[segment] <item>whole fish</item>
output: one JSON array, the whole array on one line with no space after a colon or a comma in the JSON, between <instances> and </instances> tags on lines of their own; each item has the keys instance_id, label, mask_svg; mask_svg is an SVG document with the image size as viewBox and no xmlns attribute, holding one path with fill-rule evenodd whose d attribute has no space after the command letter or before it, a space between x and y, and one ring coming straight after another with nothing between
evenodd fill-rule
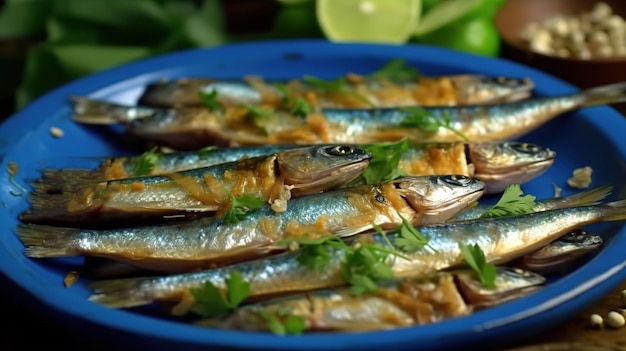
<instances>
[{"instance_id":1,"label":"whole fish","mask_svg":"<svg viewBox=\"0 0 626 351\"><path fill-rule=\"evenodd\" d=\"M257 76L247 76L240 80L221 80L206 78L185 78L148 84L138 101L139 105L169 108L185 106L203 107L202 94L215 94L214 99L223 107L239 106L244 104L280 106L285 100L285 94L290 99L305 99L315 107L360 108L406 106L420 106L486 104L508 101L522 100L530 96L534 88L533 82L527 78L521 78L467 74L446 76L422 76L408 80L395 80L384 77L370 77L354 74L350 74L335 81L323 81L310 77L285 81L267 81ZM329 89L332 82L337 89Z\"/></svg>"},{"instance_id":2,"label":"whole fish","mask_svg":"<svg viewBox=\"0 0 626 351\"><path fill-rule=\"evenodd\" d=\"M413 176L444 174L461 174L480 179L486 184L485 194L499 193L510 184L522 184L544 173L554 162L556 154L553 150L536 144L512 141L501 142L437 143L408 144L408 150L402 152L398 167L402 174ZM108 158L101 160L98 169L45 169L42 176L31 185L36 191L55 193L72 190L76 184L88 184L98 181L104 181L125 178L133 175L138 164L142 162L143 156ZM219 147L201 150L166 153L158 153L155 166L150 170L150 176L200 167L206 167L225 162L233 162L246 157L258 157L298 146L291 144L261 146L228 148ZM372 148L378 147L380 143L372 144L350 144L354 147L374 152ZM373 158L387 155L378 155L373 152Z\"/></svg>"},{"instance_id":3,"label":"whole fish","mask_svg":"<svg viewBox=\"0 0 626 351\"><path fill-rule=\"evenodd\" d=\"M534 252L524 256L520 260L519 266L525 269L546 275L565 272L571 270L573 265L578 262L584 257L599 250L604 241L600 235L587 232L581 229L577 229L567 234L555 241Z\"/></svg>"},{"instance_id":4,"label":"whole fish","mask_svg":"<svg viewBox=\"0 0 626 351\"><path fill-rule=\"evenodd\" d=\"M370 293L355 295L346 288L339 288L303 293L242 306L225 316L202 319L193 324L206 327L252 331L271 331L267 319L268 315L279 319L291 316L301 319L304 323L304 332L326 331L341 332L370 331L428 324L471 314L474 310L485 307L485 301L489 301L491 306L522 297L539 288L546 280L539 275L515 268L497 267L495 289L485 289L472 271L465 270L437 274L433 276L420 279L404 279L382 283L376 290Z\"/></svg>"},{"instance_id":5,"label":"whole fish","mask_svg":"<svg viewBox=\"0 0 626 351\"><path fill-rule=\"evenodd\" d=\"M535 206L533 206L532 211L536 212L585 205L591 205L598 204L604 199L611 194L613 187L611 184L602 186L583 191L564 197L557 197L539 200L535 201ZM479 218L482 215L493 205L479 204L461 212L451 220L466 220Z\"/></svg>"},{"instance_id":6,"label":"whole fish","mask_svg":"<svg viewBox=\"0 0 626 351\"><path fill-rule=\"evenodd\" d=\"M179 218L205 213L218 214L229 209L235 196L253 195L270 204L275 211L283 210L291 196L300 196L334 188L350 183L360 175L370 162L371 154L361 149L343 145L319 145L289 149L263 156L156 176L126 178L87 185L73 189L70 193L58 194L35 190L30 193L31 208L21 214L20 219L25 222L73 225L107 221L134 220L175 216Z\"/></svg>"},{"instance_id":7,"label":"whole fish","mask_svg":"<svg viewBox=\"0 0 626 351\"><path fill-rule=\"evenodd\" d=\"M125 124L127 132L143 139L181 150L197 149L211 145L232 146L292 143L304 144L321 143L370 143L384 141L396 141L406 138L412 142L489 141L516 139L530 132L563 113L590 106L622 102L626 100L626 83L617 83L559 96L543 97L503 104L421 108L333 109L325 109L300 117L282 110L254 109L247 107L228 108L224 113L212 112L206 108L163 109L120 105L82 97L73 97L74 109L73 119L78 123L93 124Z\"/></svg>"},{"instance_id":8,"label":"whole fish","mask_svg":"<svg viewBox=\"0 0 626 351\"><path fill-rule=\"evenodd\" d=\"M399 249L396 239L403 237L401 233L371 234L360 237L371 244L399 252L402 257L393 256L388 260L395 278L421 277L446 269L457 268L465 265L459 244L478 245L484 253L486 261L498 265L505 264L540 248L577 228L593 223L626 220L626 199L602 204L545 211L516 216L470 220L416 227L428 244L419 249L410 251ZM300 263L308 252L301 250L214 269L190 273L151 277L143 277L94 281L88 285L94 291L89 300L108 306L118 308L138 306L158 301L179 301L189 288L197 288L208 282L224 290L225 280L235 271L240 272L244 280L249 283L251 300L278 295L342 286L348 284L344 275L346 253L344 249L330 247L327 264L322 272Z\"/></svg>"},{"instance_id":9,"label":"whole fish","mask_svg":"<svg viewBox=\"0 0 626 351\"><path fill-rule=\"evenodd\" d=\"M166 225L138 226L130 228L116 228L108 230L85 230L44 225L24 224L17 227L18 236L26 246L24 253L29 257L50 257L84 255L107 257L143 268L166 272L188 271L260 257L276 251L284 251L286 246L278 244L282 240L307 236L314 237L337 236L343 238L370 231L377 225L384 229L392 229L402 225L403 219L412 225L434 223L446 220L474 203L483 193L484 185L480 181L463 176L442 176L404 177L380 184L344 188L292 199L286 212L276 213L266 205L235 222L207 217Z\"/></svg>"}]
</instances>

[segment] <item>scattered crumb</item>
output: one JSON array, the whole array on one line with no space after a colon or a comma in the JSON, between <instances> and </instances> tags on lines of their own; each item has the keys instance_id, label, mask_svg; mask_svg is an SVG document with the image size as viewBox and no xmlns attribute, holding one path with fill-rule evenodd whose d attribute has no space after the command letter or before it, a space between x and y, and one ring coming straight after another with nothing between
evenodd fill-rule
<instances>
[{"instance_id":1,"label":"scattered crumb","mask_svg":"<svg viewBox=\"0 0 626 351\"><path fill-rule=\"evenodd\" d=\"M587 167L575 169L573 172L573 177L569 178L567 182L571 187L579 189L584 189L589 187L592 181L591 175L593 171L592 168L587 166Z\"/></svg>"},{"instance_id":2,"label":"scattered crumb","mask_svg":"<svg viewBox=\"0 0 626 351\"><path fill-rule=\"evenodd\" d=\"M74 271L71 271L67 273L64 278L64 285L65 287L69 287L76 283L79 277L78 272Z\"/></svg>"},{"instance_id":3,"label":"scattered crumb","mask_svg":"<svg viewBox=\"0 0 626 351\"><path fill-rule=\"evenodd\" d=\"M185 290L182 294L179 302L174 305L171 310L170 313L175 316L181 316L185 315L189 313L196 302L196 300L193 296L189 290Z\"/></svg>"},{"instance_id":4,"label":"scattered crumb","mask_svg":"<svg viewBox=\"0 0 626 351\"><path fill-rule=\"evenodd\" d=\"M53 137L58 138L59 138L63 137L64 133L62 129L55 127L50 127L50 133Z\"/></svg>"},{"instance_id":5,"label":"scattered crumb","mask_svg":"<svg viewBox=\"0 0 626 351\"><path fill-rule=\"evenodd\" d=\"M16 162L12 161L11 161L8 163L7 170L10 176L14 176L17 175L18 171L18 166Z\"/></svg>"},{"instance_id":6,"label":"scattered crumb","mask_svg":"<svg viewBox=\"0 0 626 351\"><path fill-rule=\"evenodd\" d=\"M562 188L553 183L554 193L554 197L557 198L561 197L562 189Z\"/></svg>"}]
</instances>

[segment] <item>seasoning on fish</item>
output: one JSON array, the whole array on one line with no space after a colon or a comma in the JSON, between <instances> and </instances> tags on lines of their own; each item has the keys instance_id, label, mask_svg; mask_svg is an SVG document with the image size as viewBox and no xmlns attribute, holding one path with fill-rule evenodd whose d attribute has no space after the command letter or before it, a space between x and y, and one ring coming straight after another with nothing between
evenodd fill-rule
<instances>
[{"instance_id":1,"label":"seasoning on fish","mask_svg":"<svg viewBox=\"0 0 626 351\"><path fill-rule=\"evenodd\" d=\"M359 237L381 247L396 251L403 257L392 256L389 262L394 278L422 277L445 269L456 268L464 265L458 242L462 241L469 245L477 244L483 251L487 262L497 265L504 264L536 250L577 228L593 223L626 220L626 199L592 206L582 206L538 212L517 216L479 219L415 227L429 241L427 245L418 250L410 252L399 250L394 243L400 234L396 232L385 235L371 234ZM346 251L335 247L329 247L326 266L323 271L313 270L300 263L300 257L307 252L301 250L214 269L190 273L161 276L105 280L93 282L88 286L94 291L89 300L111 307L118 308L138 306L158 301L177 301L191 288L196 288L208 281L218 287L223 287L224 279L234 271L240 272L250 287L249 300L272 296L347 285L343 272Z\"/></svg>"},{"instance_id":2,"label":"seasoning on fish","mask_svg":"<svg viewBox=\"0 0 626 351\"><path fill-rule=\"evenodd\" d=\"M74 189L69 193L58 194L35 190L30 194L31 208L20 215L21 221L37 223L69 225L101 223L107 221L135 220L171 216L178 218L205 213L221 215L230 209L238 196L254 196L269 204L277 211L284 210L290 197L315 193L348 184L359 176L367 166L372 155L363 150L344 145L318 145L306 147L292 148L268 155L162 175L128 178L93 184Z\"/></svg>"},{"instance_id":3,"label":"seasoning on fish","mask_svg":"<svg viewBox=\"0 0 626 351\"><path fill-rule=\"evenodd\" d=\"M534 88L534 83L528 78L521 78L472 74L464 74L445 76L425 76L420 74L402 60L393 60L377 71L368 75L362 75L351 73L333 80L323 80L310 76L284 81L266 80L257 76L247 76L240 80L224 80L205 78L185 78L148 84L138 101L139 105L168 108L184 106L204 106L203 97L212 94L213 101L223 108L247 104L279 107L289 100L303 99L314 107L361 108L377 107L467 105L482 104L521 100L530 96Z\"/></svg>"},{"instance_id":4,"label":"seasoning on fish","mask_svg":"<svg viewBox=\"0 0 626 351\"><path fill-rule=\"evenodd\" d=\"M388 160L394 152L398 152L400 159L397 166L396 173L413 176L451 174L467 175L482 180L486 185L485 194L497 193L510 184L522 184L542 174L553 164L556 153L548 148L527 142L500 141L492 142L464 143L460 142L444 143L406 143L406 151L403 144L387 145L390 143L351 144L351 146L363 149L373 154L367 170L395 166ZM101 166L94 170L80 169L45 169L42 176L31 184L35 192L56 193L71 191L76 185L125 178L132 175L146 153L139 156L131 157L108 158L100 161ZM157 153L155 165L150 170L150 175L156 175L240 160L245 157L256 157L295 147L296 145L279 144L253 147L219 148L167 153Z\"/></svg>"},{"instance_id":5,"label":"seasoning on fish","mask_svg":"<svg viewBox=\"0 0 626 351\"><path fill-rule=\"evenodd\" d=\"M604 241L600 235L591 233L581 229L577 229L550 243L540 249L521 258L519 266L525 269L545 275L565 272L572 269L573 264L577 263L584 257L600 249Z\"/></svg>"},{"instance_id":6,"label":"seasoning on fish","mask_svg":"<svg viewBox=\"0 0 626 351\"><path fill-rule=\"evenodd\" d=\"M371 331L430 324L471 314L474 310L496 305L522 297L539 288L545 283L545 278L533 273L514 268L498 267L496 289L484 289L470 271L462 270L437 274L424 278L404 279L381 283L376 291L355 296L347 288L338 288L304 293L241 306L231 313L224 316L201 319L193 324L206 327L251 331L273 331L266 318L267 314L281 316L281 311L288 311L290 315L304 320L304 332L327 331L340 332Z\"/></svg>"},{"instance_id":7,"label":"seasoning on fish","mask_svg":"<svg viewBox=\"0 0 626 351\"><path fill-rule=\"evenodd\" d=\"M446 220L475 203L482 194L485 185L467 176L442 176L404 177L381 184L344 188L292 199L287 210L277 214L268 207L261 208L236 223L228 223L224 219L204 218L175 223L106 230L85 230L33 224L22 224L17 227L18 236L26 246L25 255L29 257L48 257L90 255L105 257L132 264L143 268L166 272L179 272L211 267L220 264L228 264L258 257L287 249L278 242L289 238L334 236L346 237L373 230L374 225L391 230L402 224L403 218L412 225L436 223Z\"/></svg>"},{"instance_id":8,"label":"seasoning on fish","mask_svg":"<svg viewBox=\"0 0 626 351\"><path fill-rule=\"evenodd\" d=\"M586 206L598 204L604 199L611 194L613 186L609 184L563 197L556 197L545 199L535 201L535 206L533 206L532 211L535 212L579 206ZM466 220L479 218L482 215L491 207L491 205L480 204L463 211L462 211L451 220Z\"/></svg>"},{"instance_id":9,"label":"seasoning on fish","mask_svg":"<svg viewBox=\"0 0 626 351\"><path fill-rule=\"evenodd\" d=\"M567 112L594 105L619 103L626 100L626 83L617 83L563 95L533 98L522 101L490 105L483 105L419 108L337 109L323 109L303 117L293 115L286 111L259 107L264 113L253 113L249 107L233 107L222 112L212 112L205 108L162 109L119 105L82 97L74 97L74 120L79 123L92 124L125 124L127 132L142 139L181 150L196 149L211 145L224 146L236 146L290 143L307 144L332 143L371 143L385 141L396 141L406 138L412 142L491 141L515 139L525 135L558 116Z\"/></svg>"}]
</instances>

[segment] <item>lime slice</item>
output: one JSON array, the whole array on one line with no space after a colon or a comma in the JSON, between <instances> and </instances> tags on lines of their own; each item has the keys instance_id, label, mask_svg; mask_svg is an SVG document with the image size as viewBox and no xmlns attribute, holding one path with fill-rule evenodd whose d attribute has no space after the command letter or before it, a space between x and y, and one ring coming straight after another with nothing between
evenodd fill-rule
<instances>
[{"instance_id":1,"label":"lime slice","mask_svg":"<svg viewBox=\"0 0 626 351\"><path fill-rule=\"evenodd\" d=\"M421 13L421 0L317 0L316 9L318 21L326 37L332 41L343 42L349 41L354 42L370 42L394 44L401 44L408 41L418 24Z\"/></svg>"},{"instance_id":2,"label":"lime slice","mask_svg":"<svg viewBox=\"0 0 626 351\"><path fill-rule=\"evenodd\" d=\"M449 24L476 10L483 4L483 0L444 0L435 5L432 9L425 13L415 31L415 36L420 36L432 32Z\"/></svg>"}]
</instances>

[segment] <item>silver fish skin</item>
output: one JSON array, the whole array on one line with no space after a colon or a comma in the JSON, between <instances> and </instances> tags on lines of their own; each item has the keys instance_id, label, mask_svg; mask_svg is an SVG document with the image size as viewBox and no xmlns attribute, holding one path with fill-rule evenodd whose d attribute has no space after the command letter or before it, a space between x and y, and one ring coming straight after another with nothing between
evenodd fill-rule
<instances>
[{"instance_id":1,"label":"silver fish skin","mask_svg":"<svg viewBox=\"0 0 626 351\"><path fill-rule=\"evenodd\" d=\"M568 196L543 199L535 201L535 205L531 211L535 212L579 206L587 206L601 203L604 199L610 195L613 189L612 185L608 184L580 192ZM456 215L452 220L467 220L479 218L482 215L489 210L492 205L480 204L463 211Z\"/></svg>"},{"instance_id":2,"label":"silver fish skin","mask_svg":"<svg viewBox=\"0 0 626 351\"><path fill-rule=\"evenodd\" d=\"M287 81L264 81L258 77L252 77L263 84L264 92L259 91L247 80L221 80L206 78L186 78L163 82L159 82L148 84L137 102L138 105L165 108L172 108L178 106L186 106L199 107L203 105L198 92L210 93L217 92L217 99L223 106L233 106L246 104L259 105L270 102L266 96L279 97L283 94L276 88L276 84L282 84L300 95L304 95L308 91L317 91L314 87L309 86L304 82L292 79L291 84ZM457 105L484 104L521 100L529 97L534 89L534 83L528 78L464 74L458 75L430 77L430 81L447 80L451 83ZM356 84L345 82L353 88L357 87L359 93L376 107L431 105L434 103L417 98L414 93L418 89L419 81L390 81L379 79L367 79ZM405 92L403 99L394 99L390 103L380 99L377 92L386 90L392 84ZM326 98L322 95L317 100L319 107L343 107L339 101Z\"/></svg>"},{"instance_id":3,"label":"silver fish skin","mask_svg":"<svg viewBox=\"0 0 626 351\"><path fill-rule=\"evenodd\" d=\"M267 314L280 316L282 311L289 311L288 315L301 318L305 324L305 332L325 331L348 332L382 330L402 327L424 325L470 314L476 310L496 305L522 297L545 283L546 279L538 274L511 267L497 267L495 289L485 289L473 271L463 270L440 273L420 279L404 279L380 283L378 291L357 295L351 293L349 289L344 287L307 292L250 304L242 306L226 316L201 319L193 324L206 327L252 331L269 331L267 321L262 315Z\"/></svg>"},{"instance_id":4,"label":"silver fish skin","mask_svg":"<svg viewBox=\"0 0 626 351\"><path fill-rule=\"evenodd\" d=\"M519 266L524 269L546 275L570 271L582 258L599 250L604 242L603 238L597 234L591 233L581 229L577 229L548 244L542 248L521 258Z\"/></svg>"},{"instance_id":5,"label":"silver fish skin","mask_svg":"<svg viewBox=\"0 0 626 351\"><path fill-rule=\"evenodd\" d=\"M93 113L81 113L76 111L89 109L75 106L74 120L79 123L125 123L128 131L138 137L178 149L200 148L211 145L226 146L260 145L282 143L370 143L384 141L396 141L406 138L413 142L492 141L518 139L558 116L570 111L590 106L619 103L626 101L626 83L617 83L563 95L534 98L521 101L491 105L481 105L422 108L440 121L450 120L447 126L439 126L434 132L423 129L421 123L411 123L411 116L417 112L404 108L344 109L327 108L303 118L279 111L270 116L263 118L261 126L247 122L227 126L225 117L199 108L153 110L155 114L146 117L135 111L138 107L126 106L127 113L106 114L101 111ZM91 101L87 100L76 101L80 105L107 105L101 101ZM123 106L115 105L112 109L121 110Z\"/></svg>"},{"instance_id":6,"label":"silver fish skin","mask_svg":"<svg viewBox=\"0 0 626 351\"><path fill-rule=\"evenodd\" d=\"M500 193L512 184L523 184L545 173L553 164L556 158L556 152L546 147L535 144L515 141L503 142L484 142L468 143L468 157L474 169L473 176L485 182L487 186L485 193L490 194Z\"/></svg>"},{"instance_id":7,"label":"silver fish skin","mask_svg":"<svg viewBox=\"0 0 626 351\"><path fill-rule=\"evenodd\" d=\"M470 220L416 227L427 240L429 245L413 252L406 252L393 245L394 241L400 234L391 232L384 237L379 234L368 234L365 238L378 245L396 250L409 259L397 257L391 259L392 270L395 278L421 277L446 269L462 267L464 263L458 242L470 245L477 244L484 253L487 261L497 265L503 265L540 248L573 230L592 223L626 220L626 199L592 206L583 206L532 213L518 216ZM115 308L138 306L158 301L178 301L189 288L196 288L208 281L224 289L224 279L230 276L233 271L238 271L250 285L250 298L254 299L291 293L342 286L347 284L342 274L343 250L331 248L330 261L323 272L314 271L298 262L302 251L297 251L211 270L176 275L95 281L89 285L93 292L89 300Z\"/></svg>"},{"instance_id":8,"label":"silver fish skin","mask_svg":"<svg viewBox=\"0 0 626 351\"><path fill-rule=\"evenodd\" d=\"M278 251L285 251L285 246L278 244L281 240L300 237L304 235L319 237L330 236L347 237L374 230L373 224L385 229L393 229L401 225L403 218L413 225L444 221L475 202L482 194L485 185L474 179L462 176L425 176L421 177L405 177L381 184L350 187L292 199L289 206L284 212L276 213L268 206L261 207L235 223L219 218L204 218L165 225L140 226L105 230L85 230L28 224L19 225L16 230L19 238L26 246L24 253L29 257L47 257L70 256L84 254L111 258L143 268L166 272L177 272L194 270L256 258Z\"/></svg>"},{"instance_id":9,"label":"silver fish skin","mask_svg":"<svg viewBox=\"0 0 626 351\"><path fill-rule=\"evenodd\" d=\"M20 219L25 222L65 225L75 225L88 223L154 218L160 219L170 216L192 216L200 212L213 213L229 205L228 195L254 194L270 204L277 202L284 207L291 196L300 196L335 188L349 183L361 175L369 163L372 155L364 150L344 145L317 145L308 147L292 148L268 155L156 176L148 176L120 179L74 188L71 192L59 194L36 189L28 195L32 206L20 215Z\"/></svg>"}]
</instances>

